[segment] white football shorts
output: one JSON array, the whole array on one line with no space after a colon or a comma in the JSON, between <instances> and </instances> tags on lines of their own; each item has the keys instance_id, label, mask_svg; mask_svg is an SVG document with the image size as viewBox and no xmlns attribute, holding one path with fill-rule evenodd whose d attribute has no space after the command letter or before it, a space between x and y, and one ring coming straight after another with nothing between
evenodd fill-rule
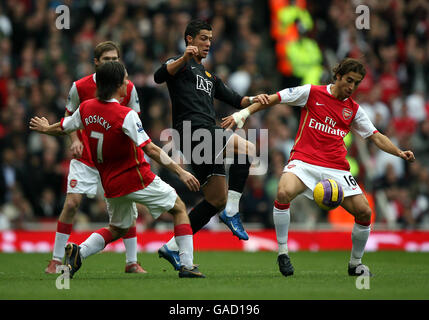
<instances>
[{"instance_id":1,"label":"white football shorts","mask_svg":"<svg viewBox=\"0 0 429 320\"><path fill-rule=\"evenodd\" d=\"M296 175L308 188L302 193L310 199L313 199L313 190L318 182L325 179L334 179L338 184L342 186L345 197L361 194L362 191L350 172L348 171L335 169L314 165L298 160L293 160L286 165L283 172L290 172Z\"/></svg>"},{"instance_id":2,"label":"white football shorts","mask_svg":"<svg viewBox=\"0 0 429 320\"><path fill-rule=\"evenodd\" d=\"M90 167L78 160L72 159L70 163L69 170L67 188L67 193L85 194L92 199L97 193L98 186L101 186L101 181L99 173L97 169Z\"/></svg>"},{"instance_id":3,"label":"white football shorts","mask_svg":"<svg viewBox=\"0 0 429 320\"><path fill-rule=\"evenodd\" d=\"M176 200L178 196L174 188L165 182L160 178L157 175L154 180L145 188L128 194L124 196L115 198L106 198L107 208L111 225L124 229L129 228L138 215L137 209L135 203L139 203L146 206L154 219L156 219L164 212L168 211L174 207Z\"/></svg>"}]
</instances>

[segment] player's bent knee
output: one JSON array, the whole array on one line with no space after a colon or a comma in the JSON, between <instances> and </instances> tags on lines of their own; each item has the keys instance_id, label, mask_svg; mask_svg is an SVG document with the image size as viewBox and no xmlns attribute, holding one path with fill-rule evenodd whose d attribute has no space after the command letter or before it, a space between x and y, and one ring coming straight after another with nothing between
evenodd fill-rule
<instances>
[{"instance_id":1,"label":"player's bent knee","mask_svg":"<svg viewBox=\"0 0 429 320\"><path fill-rule=\"evenodd\" d=\"M186 206L179 196L176 199L174 207L169 210L169 214L170 213L173 215L180 214L178 213L185 212L186 214Z\"/></svg>"},{"instance_id":2,"label":"player's bent knee","mask_svg":"<svg viewBox=\"0 0 429 320\"><path fill-rule=\"evenodd\" d=\"M75 196L67 196L65 201L63 210L65 214L72 215L74 215L77 211L80 205L81 201L81 197Z\"/></svg>"},{"instance_id":3,"label":"player's bent knee","mask_svg":"<svg viewBox=\"0 0 429 320\"><path fill-rule=\"evenodd\" d=\"M292 201L293 197L292 197L290 192L289 192L285 189L279 189L277 192L276 200L281 203L284 204L290 203Z\"/></svg>"},{"instance_id":4,"label":"player's bent knee","mask_svg":"<svg viewBox=\"0 0 429 320\"><path fill-rule=\"evenodd\" d=\"M225 208L227 201L227 196L224 196L220 195L220 196L210 199L206 199L210 204L219 210L223 210Z\"/></svg>"},{"instance_id":5,"label":"player's bent knee","mask_svg":"<svg viewBox=\"0 0 429 320\"><path fill-rule=\"evenodd\" d=\"M356 216L356 220L361 222L368 223L371 221L372 210L371 209L368 205L367 207L363 208L358 212Z\"/></svg>"}]
</instances>

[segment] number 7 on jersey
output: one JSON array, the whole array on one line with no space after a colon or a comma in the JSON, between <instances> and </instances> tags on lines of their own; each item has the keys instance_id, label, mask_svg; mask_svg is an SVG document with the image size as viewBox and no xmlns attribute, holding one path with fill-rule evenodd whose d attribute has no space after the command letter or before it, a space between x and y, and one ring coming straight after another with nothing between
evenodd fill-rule
<instances>
[{"instance_id":1,"label":"number 7 on jersey","mask_svg":"<svg viewBox=\"0 0 429 320\"><path fill-rule=\"evenodd\" d=\"M93 138L97 139L97 162L99 163L103 163L103 155L102 151L103 147L104 134L99 132L93 131L91 131L90 137Z\"/></svg>"}]
</instances>

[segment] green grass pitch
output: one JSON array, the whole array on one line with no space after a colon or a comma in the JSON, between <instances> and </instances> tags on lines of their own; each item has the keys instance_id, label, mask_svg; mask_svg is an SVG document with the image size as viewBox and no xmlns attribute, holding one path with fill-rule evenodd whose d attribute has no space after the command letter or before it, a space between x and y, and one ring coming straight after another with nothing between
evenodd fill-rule
<instances>
[{"instance_id":1,"label":"green grass pitch","mask_svg":"<svg viewBox=\"0 0 429 320\"><path fill-rule=\"evenodd\" d=\"M389 251L365 253L364 261L375 275L369 282L369 289L356 289L356 278L347 276L347 263L350 253L345 251L305 252L294 252L290 254L295 270L294 276L285 278L278 271L275 252L194 252L195 263L200 264L200 270L208 277L204 279L181 279L169 264L154 253L139 253L139 260L149 274L124 274L125 253L102 253L85 260L82 267L70 282L70 289L57 290L56 285L57 275L48 275L43 273L51 254L0 253L0 299L39 299L98 299L107 300L114 299L175 300L245 300L332 299L375 299L414 300L429 299L429 253L417 253Z\"/></svg>"}]
</instances>

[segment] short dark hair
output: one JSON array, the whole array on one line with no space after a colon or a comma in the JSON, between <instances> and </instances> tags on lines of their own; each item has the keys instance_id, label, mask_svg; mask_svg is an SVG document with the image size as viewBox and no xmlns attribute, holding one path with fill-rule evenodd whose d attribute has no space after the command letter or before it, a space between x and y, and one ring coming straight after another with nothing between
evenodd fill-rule
<instances>
[{"instance_id":1,"label":"short dark hair","mask_svg":"<svg viewBox=\"0 0 429 320\"><path fill-rule=\"evenodd\" d=\"M115 42L111 41L105 41L100 43L95 47L94 52L94 59L95 57L98 61L103 54L103 53L109 51L116 50L118 55L118 59L120 56L120 49L118 45Z\"/></svg>"},{"instance_id":2,"label":"short dark hair","mask_svg":"<svg viewBox=\"0 0 429 320\"><path fill-rule=\"evenodd\" d=\"M186 28L184 36L186 46L187 45L188 45L186 37L189 35L193 38L195 38L198 33L202 30L207 30L211 31L212 29L211 25L207 22L203 20L199 19L194 19L189 22Z\"/></svg>"},{"instance_id":3,"label":"short dark hair","mask_svg":"<svg viewBox=\"0 0 429 320\"><path fill-rule=\"evenodd\" d=\"M364 78L366 74L366 70L363 64L359 61L355 59L351 58L345 58L335 67L333 69L333 74L334 82L337 78L337 74L338 75L342 76L350 72L355 72L359 74Z\"/></svg>"},{"instance_id":4,"label":"short dark hair","mask_svg":"<svg viewBox=\"0 0 429 320\"><path fill-rule=\"evenodd\" d=\"M97 88L96 93L97 98L101 100L108 100L112 98L116 91L123 83L126 72L124 65L118 61L110 61L104 63L100 65L96 68L96 84Z\"/></svg>"}]
</instances>

